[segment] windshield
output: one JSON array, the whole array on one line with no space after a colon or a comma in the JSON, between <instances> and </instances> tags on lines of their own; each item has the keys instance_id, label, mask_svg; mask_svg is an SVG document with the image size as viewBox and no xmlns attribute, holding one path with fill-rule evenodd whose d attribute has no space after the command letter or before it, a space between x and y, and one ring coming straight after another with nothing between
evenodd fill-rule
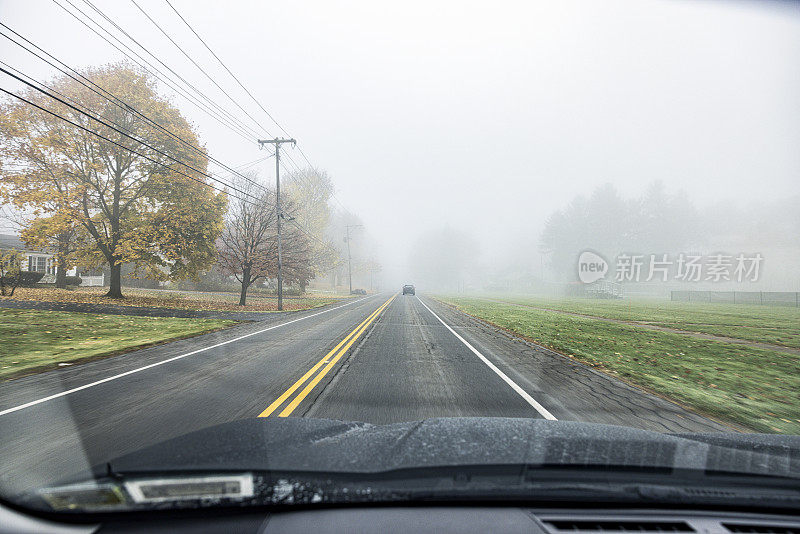
<instances>
[{"instance_id":1,"label":"windshield","mask_svg":"<svg viewBox=\"0 0 800 534\"><path fill-rule=\"evenodd\" d=\"M0 500L62 512L174 506L413 499L464 478L457 497L505 494L551 496L598 499L566 484L605 472L603 496L616 495L610 483L724 485L735 475L759 487L800 477L800 4L789 2L344 2L0 0Z\"/></svg>"}]
</instances>

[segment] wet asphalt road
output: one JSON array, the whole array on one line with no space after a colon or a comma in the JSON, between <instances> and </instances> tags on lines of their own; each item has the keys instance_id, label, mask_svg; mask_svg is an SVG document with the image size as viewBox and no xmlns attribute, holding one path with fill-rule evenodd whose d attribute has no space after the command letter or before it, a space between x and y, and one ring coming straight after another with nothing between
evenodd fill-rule
<instances>
[{"instance_id":1,"label":"wet asphalt road","mask_svg":"<svg viewBox=\"0 0 800 534\"><path fill-rule=\"evenodd\" d=\"M726 431L730 429L547 350L522 341L425 296L392 295L387 293L363 298L326 308L295 313L268 321L243 324L227 330L2 383L0 393L0 494L45 484L142 447L215 424L256 416L302 416L371 422L379 424L446 416L492 416L550 418L624 425L665 432Z\"/></svg>"}]
</instances>

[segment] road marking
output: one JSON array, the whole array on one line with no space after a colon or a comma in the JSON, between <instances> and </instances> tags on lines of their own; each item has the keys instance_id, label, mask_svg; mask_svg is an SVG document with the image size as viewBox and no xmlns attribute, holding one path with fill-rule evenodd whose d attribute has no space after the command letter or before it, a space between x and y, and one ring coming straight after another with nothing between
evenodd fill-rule
<instances>
[{"instance_id":1,"label":"road marking","mask_svg":"<svg viewBox=\"0 0 800 534\"><path fill-rule=\"evenodd\" d=\"M503 380L544 418L550 420L557 420L552 414L533 398L522 388L498 368L482 354L445 322L418 297L420 303L443 325Z\"/></svg>"},{"instance_id":2,"label":"road marking","mask_svg":"<svg viewBox=\"0 0 800 534\"><path fill-rule=\"evenodd\" d=\"M367 322L358 331L337 354L303 390L279 415L279 417L288 417L292 412L335 365L338 361L369 326L392 301L396 295L393 295L388 301L379 308Z\"/></svg>"},{"instance_id":3,"label":"road marking","mask_svg":"<svg viewBox=\"0 0 800 534\"><path fill-rule=\"evenodd\" d=\"M322 379L369 326L392 301L396 297L396 293L379 307L363 321L297 381L263 411L257 417L268 417L278 408L323 365L327 363L326 367L296 396L284 410L279 413L278 417L287 417Z\"/></svg>"},{"instance_id":4,"label":"road marking","mask_svg":"<svg viewBox=\"0 0 800 534\"><path fill-rule=\"evenodd\" d=\"M326 313L348 306L372 297L368 296L344 304L276 325L223 342L180 355L109 377L65 391L23 404L15 407L0 411L0 416L8 414L92 387L152 368L196 354L225 345L259 334Z\"/></svg>"},{"instance_id":5,"label":"road marking","mask_svg":"<svg viewBox=\"0 0 800 534\"><path fill-rule=\"evenodd\" d=\"M328 358L334 353L372 317L377 313L377 310L372 313L363 321L341 341L324 357L318 362L268 407L260 413L258 417L267 417L291 395L296 390L318 370L323 364L328 362Z\"/></svg>"}]
</instances>

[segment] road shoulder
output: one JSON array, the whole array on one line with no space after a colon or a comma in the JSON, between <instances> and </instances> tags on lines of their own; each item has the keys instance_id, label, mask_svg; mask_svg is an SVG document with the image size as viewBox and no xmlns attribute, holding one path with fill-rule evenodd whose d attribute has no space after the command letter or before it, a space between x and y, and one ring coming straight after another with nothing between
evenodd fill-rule
<instances>
[{"instance_id":1,"label":"road shoulder","mask_svg":"<svg viewBox=\"0 0 800 534\"><path fill-rule=\"evenodd\" d=\"M602 372L568 356L536 344L514 333L433 298L425 298L425 302L448 323L536 398L560 420L572 420L631 426L663 432L727 432L744 429L697 413L671 400Z\"/></svg>"}]
</instances>

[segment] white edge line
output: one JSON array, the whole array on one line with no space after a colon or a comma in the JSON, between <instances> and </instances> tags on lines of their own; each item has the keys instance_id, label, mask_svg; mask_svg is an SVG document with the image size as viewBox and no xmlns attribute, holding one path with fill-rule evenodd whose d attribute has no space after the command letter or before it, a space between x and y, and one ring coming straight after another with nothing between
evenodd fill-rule
<instances>
[{"instance_id":1,"label":"white edge line","mask_svg":"<svg viewBox=\"0 0 800 534\"><path fill-rule=\"evenodd\" d=\"M371 295L347 303L312 314L275 325L232 339L213 345L199 349L138 368L102 379L97 381L26 403L15 407L0 411L0 416L8 414L76 392L107 382L133 374L174 361L199 353L225 345L271 330L326 313L364 300L377 295Z\"/></svg>"},{"instance_id":2,"label":"white edge line","mask_svg":"<svg viewBox=\"0 0 800 534\"><path fill-rule=\"evenodd\" d=\"M544 419L556 421L557 419L546 409L532 397L521 387L505 374L452 328L447 324L417 296L420 303L440 322L469 349L476 355L492 370L539 413Z\"/></svg>"}]
</instances>

